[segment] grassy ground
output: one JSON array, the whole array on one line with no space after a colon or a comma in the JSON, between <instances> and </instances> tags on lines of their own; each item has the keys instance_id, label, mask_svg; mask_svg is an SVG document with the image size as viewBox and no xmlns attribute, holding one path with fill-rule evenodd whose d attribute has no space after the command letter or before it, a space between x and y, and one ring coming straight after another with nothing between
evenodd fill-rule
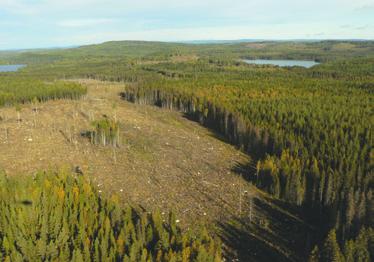
<instances>
[{"instance_id":1,"label":"grassy ground","mask_svg":"<svg viewBox=\"0 0 374 262\"><path fill-rule=\"evenodd\" d=\"M119 84L83 80L79 82L88 87L88 94L80 100L75 101L67 100L51 101L37 105L25 105L19 113L13 108L0 108L0 167L10 175L64 167L73 169L78 167L93 180L103 194L117 194L124 201L139 205L146 210L153 210L157 208L164 212L174 209L182 227L195 227L201 223L207 224L222 237L230 257L237 257L245 261L249 259L262 261L270 259L285 260L297 260L306 247L306 233L310 230L298 217L289 213L269 199L241 177L241 168L249 163L250 159L231 146L216 138L215 134L193 122L189 121L180 114L152 107L136 105L121 101L118 95L123 87ZM89 123L100 118L104 115L117 119L121 125L122 146L116 149L93 145L81 133L92 129Z\"/></svg>"}]
</instances>

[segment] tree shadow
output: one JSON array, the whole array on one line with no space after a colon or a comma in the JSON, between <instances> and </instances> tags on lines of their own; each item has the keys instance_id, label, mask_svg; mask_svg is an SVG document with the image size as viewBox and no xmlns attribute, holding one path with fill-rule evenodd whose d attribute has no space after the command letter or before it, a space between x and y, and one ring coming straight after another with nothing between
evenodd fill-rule
<instances>
[{"instance_id":1,"label":"tree shadow","mask_svg":"<svg viewBox=\"0 0 374 262\"><path fill-rule=\"evenodd\" d=\"M255 183L257 178L256 173L256 168L253 164L252 161L248 161L247 163L237 162L235 164L231 169L232 172L240 176L246 180L246 181L251 183Z\"/></svg>"},{"instance_id":2,"label":"tree shadow","mask_svg":"<svg viewBox=\"0 0 374 262\"><path fill-rule=\"evenodd\" d=\"M238 252L238 257L243 261L253 261L303 261L309 254L315 243L319 240L318 230L305 220L306 209L283 200L275 199L263 191L255 197L245 200L252 203L253 207L251 212L253 212L252 219L248 219L248 213L245 218L237 219L234 228L232 224L226 225L222 225L223 231L223 237L230 243L236 243L231 247ZM237 162L231 169L232 172L240 176L248 182L255 184L257 178L256 173L256 169L250 162L246 163ZM240 242L234 239L239 237L245 240ZM252 243L258 241L258 244ZM250 247L252 244L255 248ZM251 257L256 254L254 258Z\"/></svg>"},{"instance_id":3,"label":"tree shadow","mask_svg":"<svg viewBox=\"0 0 374 262\"><path fill-rule=\"evenodd\" d=\"M240 221L235 221L230 223L220 224L222 232L220 236L224 244L224 255L227 261L234 261L236 260L241 261L291 261L285 255L273 248L267 243L262 240L255 235L250 233L248 226L244 224Z\"/></svg>"},{"instance_id":4,"label":"tree shadow","mask_svg":"<svg viewBox=\"0 0 374 262\"><path fill-rule=\"evenodd\" d=\"M24 205L25 206L32 206L33 204L34 203L30 200L23 200L19 202L21 203L20 204Z\"/></svg>"},{"instance_id":5,"label":"tree shadow","mask_svg":"<svg viewBox=\"0 0 374 262\"><path fill-rule=\"evenodd\" d=\"M263 192L259 198L255 197L244 201L252 201L254 215L249 219L248 212L240 217L236 216L233 220L225 222L219 222L220 232L220 236L223 241L225 248L224 253L228 261L236 260L243 261L305 261L318 238L318 231L304 220L305 210L297 205L281 200L275 199ZM243 152L251 158L248 162L236 162L231 171L251 184L256 184L257 178L257 171L255 163L265 155L260 149L260 152ZM214 127L205 124L204 127L208 129L212 137L226 143L234 145L228 138L216 131ZM183 117L189 120L203 124L196 117L184 112Z\"/></svg>"},{"instance_id":6,"label":"tree shadow","mask_svg":"<svg viewBox=\"0 0 374 262\"><path fill-rule=\"evenodd\" d=\"M93 137L94 133L93 131L82 131L80 134L81 137L91 139Z\"/></svg>"},{"instance_id":7,"label":"tree shadow","mask_svg":"<svg viewBox=\"0 0 374 262\"><path fill-rule=\"evenodd\" d=\"M231 220L227 221L218 221L219 231L219 235L223 242L224 246L224 255L228 261L305 261L315 240L316 230L304 221L301 208L283 201L273 199L265 193L259 193L257 197L250 196L252 199L243 200L251 205L250 211L246 208L241 216L233 215ZM267 143L262 143L261 139L257 139L251 143L251 147L241 148L235 143L238 139L232 136L225 136L213 121L205 121L199 114L194 114L182 112L182 116L186 119L196 122L208 129L211 136L225 143L228 143L241 150L251 158L251 161L244 163L237 162L232 168L232 172L243 177L247 182L255 183L257 179L256 167L252 164L265 157L268 148ZM126 100L133 101L134 97L126 97ZM156 106L162 107L162 105L155 103ZM125 94L121 96L125 99Z\"/></svg>"},{"instance_id":8,"label":"tree shadow","mask_svg":"<svg viewBox=\"0 0 374 262\"><path fill-rule=\"evenodd\" d=\"M314 241L315 230L296 215L283 209L272 202L261 198L253 197L246 200L252 202L251 214L248 210L240 217L237 217L230 221L223 223L219 223L220 229L220 236L223 241L225 249L224 252L227 260L237 259L240 261L304 261L311 248Z\"/></svg>"}]
</instances>

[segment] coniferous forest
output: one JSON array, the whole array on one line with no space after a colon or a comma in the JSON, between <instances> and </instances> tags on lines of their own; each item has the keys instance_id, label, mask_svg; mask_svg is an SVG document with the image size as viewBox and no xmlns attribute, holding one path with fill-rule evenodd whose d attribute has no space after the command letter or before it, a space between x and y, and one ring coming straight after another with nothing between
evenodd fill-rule
<instances>
[{"instance_id":1,"label":"coniferous forest","mask_svg":"<svg viewBox=\"0 0 374 262\"><path fill-rule=\"evenodd\" d=\"M314 42L262 42L262 49L250 43L196 45L148 42L113 42L63 50L47 50L3 55L0 60L10 63L28 64L18 72L0 74L0 106L29 103L35 98L40 102L52 99L78 99L86 94L85 87L71 80L91 79L121 83L125 86L119 95L126 101L145 106L150 105L181 112L191 119L210 129L248 155L252 160L245 169L244 178L271 198L298 212L305 222L316 228L311 246L304 256L305 261L374 261L374 155L373 151L374 73L374 43L370 41L318 41ZM103 198L86 178L62 172L52 172L22 179L1 176L1 213L0 230L1 260L16 261L26 259L33 261L221 261L221 245L214 233L202 228L194 233L185 232L177 227L172 212L168 221L163 221L158 212L151 214L118 204L115 199ZM91 142L95 144L120 146L119 123L106 118L92 123ZM306 59L321 62L316 66L309 68L245 64L242 59Z\"/></svg>"},{"instance_id":2,"label":"coniferous forest","mask_svg":"<svg viewBox=\"0 0 374 262\"><path fill-rule=\"evenodd\" d=\"M1 261L160 261L220 261L221 255L219 242L211 238L205 229L201 229L197 234L187 233L182 234L175 221L175 217L171 212L166 223L159 212L139 214L135 209L129 206L124 208L119 206L118 201L115 197L108 200L100 196L98 192L83 176L79 176L63 171L55 172L39 173L32 177L22 178L12 178L1 175L0 207L1 211L0 232L1 250L0 255Z\"/></svg>"}]
</instances>

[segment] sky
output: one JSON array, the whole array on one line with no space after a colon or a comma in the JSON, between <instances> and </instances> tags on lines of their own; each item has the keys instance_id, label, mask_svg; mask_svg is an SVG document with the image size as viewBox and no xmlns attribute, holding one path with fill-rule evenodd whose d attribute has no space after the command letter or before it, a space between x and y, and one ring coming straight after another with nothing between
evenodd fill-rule
<instances>
[{"instance_id":1,"label":"sky","mask_svg":"<svg viewBox=\"0 0 374 262\"><path fill-rule=\"evenodd\" d=\"M303 39L374 39L374 0L182 0L27 0L0 0L0 50L34 48L75 46L115 40L179 41L206 40L264 39L268 40Z\"/></svg>"}]
</instances>

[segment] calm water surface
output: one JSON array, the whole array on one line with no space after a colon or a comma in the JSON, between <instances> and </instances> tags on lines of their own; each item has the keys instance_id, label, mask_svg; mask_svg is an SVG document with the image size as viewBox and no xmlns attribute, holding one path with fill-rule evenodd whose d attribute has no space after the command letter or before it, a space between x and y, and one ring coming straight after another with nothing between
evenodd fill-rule
<instances>
[{"instance_id":1,"label":"calm water surface","mask_svg":"<svg viewBox=\"0 0 374 262\"><path fill-rule=\"evenodd\" d=\"M0 65L0 72L15 72L19 70L19 69L24 67L27 65Z\"/></svg>"},{"instance_id":2,"label":"calm water surface","mask_svg":"<svg viewBox=\"0 0 374 262\"><path fill-rule=\"evenodd\" d=\"M244 59L242 61L248 64L270 65L276 65L282 67L300 66L301 67L309 68L319 64L320 63L314 62L316 61L300 60L274 60L256 59L252 60Z\"/></svg>"}]
</instances>

